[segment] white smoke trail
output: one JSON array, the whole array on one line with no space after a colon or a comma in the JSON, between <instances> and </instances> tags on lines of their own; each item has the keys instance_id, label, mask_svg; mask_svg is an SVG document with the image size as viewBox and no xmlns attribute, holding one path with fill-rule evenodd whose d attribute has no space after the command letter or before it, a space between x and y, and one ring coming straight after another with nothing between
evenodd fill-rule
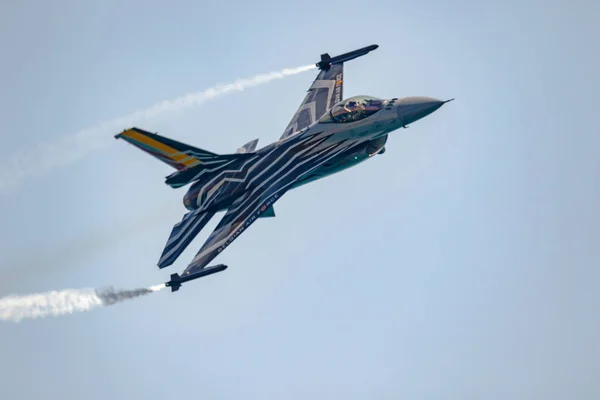
<instances>
[{"instance_id":1,"label":"white smoke trail","mask_svg":"<svg viewBox=\"0 0 600 400\"><path fill-rule=\"evenodd\" d=\"M171 100L167 100L145 109L137 111L129 115L104 122L94 127L80 131L74 134L64 136L55 142L42 143L34 148L14 155L8 160L0 165L0 193L4 193L13 188L26 178L42 175L52 169L70 164L93 151L107 147L112 142L114 134L145 119L157 117L169 113L176 112L200 105L208 100L216 98L232 92L240 91L313 69L315 65L309 65L293 68L287 68L277 72L256 75L249 78L239 79L232 83L216 86L200 92L192 93Z\"/></svg>"},{"instance_id":2,"label":"white smoke trail","mask_svg":"<svg viewBox=\"0 0 600 400\"><path fill-rule=\"evenodd\" d=\"M112 288L102 289L70 289L59 291L55 291L23 296L11 296L0 298L0 320L19 322L23 319L32 319L50 316L57 316L79 312L87 311L100 306L107 306L138 297L163 289L166 285L162 284L146 288L127 290L116 290Z\"/></svg>"}]
</instances>

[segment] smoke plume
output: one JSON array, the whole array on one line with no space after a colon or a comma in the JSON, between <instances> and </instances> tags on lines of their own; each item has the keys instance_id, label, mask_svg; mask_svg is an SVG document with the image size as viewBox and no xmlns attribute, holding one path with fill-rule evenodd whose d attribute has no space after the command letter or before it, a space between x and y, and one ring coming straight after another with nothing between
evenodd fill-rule
<instances>
[{"instance_id":1,"label":"smoke plume","mask_svg":"<svg viewBox=\"0 0 600 400\"><path fill-rule=\"evenodd\" d=\"M112 287L100 290L95 291L96 296L100 299L103 305L112 305L126 300L135 298L146 295L158 290L162 289L164 285L157 286L148 288L142 288L130 290L117 290Z\"/></svg>"},{"instance_id":2,"label":"smoke plume","mask_svg":"<svg viewBox=\"0 0 600 400\"><path fill-rule=\"evenodd\" d=\"M98 125L61 138L54 142L42 143L33 148L13 156L0 165L0 194L14 187L26 178L44 174L52 169L70 164L80 159L91 152L107 147L113 142L113 135L124 129L130 127L143 120L183 110L200 105L208 100L216 98L232 92L240 91L313 69L315 65L309 65L295 68L287 68L280 71L257 75L244 79L239 79L232 83L216 86L200 92L192 93L170 100L166 100L148 108L134 112L129 115L107 121Z\"/></svg>"},{"instance_id":3,"label":"smoke plume","mask_svg":"<svg viewBox=\"0 0 600 400\"><path fill-rule=\"evenodd\" d=\"M150 287L131 290L121 290L110 287L103 289L70 289L59 291L53 291L23 296L8 296L0 299L0 320L19 322L23 319L32 319L53 316L57 316L90 310L97 307L113 305L120 302L149 294L164 288L164 284Z\"/></svg>"}]
</instances>

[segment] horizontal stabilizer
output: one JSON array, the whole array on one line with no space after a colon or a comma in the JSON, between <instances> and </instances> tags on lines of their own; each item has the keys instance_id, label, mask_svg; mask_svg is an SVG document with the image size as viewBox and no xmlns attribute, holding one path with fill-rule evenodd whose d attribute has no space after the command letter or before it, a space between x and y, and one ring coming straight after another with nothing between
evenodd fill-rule
<instances>
[{"instance_id":1,"label":"horizontal stabilizer","mask_svg":"<svg viewBox=\"0 0 600 400\"><path fill-rule=\"evenodd\" d=\"M115 135L116 139L122 139L178 170L189 168L202 163L207 160L218 156L217 154L198 148L134 127Z\"/></svg>"}]
</instances>

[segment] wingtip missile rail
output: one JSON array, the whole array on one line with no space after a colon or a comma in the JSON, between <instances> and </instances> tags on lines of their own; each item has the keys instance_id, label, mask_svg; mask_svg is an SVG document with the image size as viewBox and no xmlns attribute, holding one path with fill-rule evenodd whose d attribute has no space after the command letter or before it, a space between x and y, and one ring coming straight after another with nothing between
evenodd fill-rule
<instances>
[{"instance_id":1,"label":"wingtip missile rail","mask_svg":"<svg viewBox=\"0 0 600 400\"><path fill-rule=\"evenodd\" d=\"M378 48L378 45L374 44L374 45L367 46L338 56L332 57L327 53L321 55L321 61L315 64L319 69L324 70L328 70L333 64L345 62L364 55Z\"/></svg>"},{"instance_id":2,"label":"wingtip missile rail","mask_svg":"<svg viewBox=\"0 0 600 400\"><path fill-rule=\"evenodd\" d=\"M217 265L199 269L196 271L187 271L181 276L176 273L171 275L171 281L165 282L165 286L170 287L172 292L178 291L183 283L193 280L216 273L220 272L228 268L225 264L221 264Z\"/></svg>"}]
</instances>

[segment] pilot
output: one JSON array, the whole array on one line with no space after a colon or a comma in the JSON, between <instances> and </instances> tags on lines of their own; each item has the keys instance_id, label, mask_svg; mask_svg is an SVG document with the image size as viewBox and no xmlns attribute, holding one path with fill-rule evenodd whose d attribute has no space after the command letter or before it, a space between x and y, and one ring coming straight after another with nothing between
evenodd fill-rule
<instances>
[{"instance_id":1,"label":"pilot","mask_svg":"<svg viewBox=\"0 0 600 400\"><path fill-rule=\"evenodd\" d=\"M352 112L356 110L357 108L357 102L354 100L348 100L344 106L344 109L349 112Z\"/></svg>"},{"instance_id":2,"label":"pilot","mask_svg":"<svg viewBox=\"0 0 600 400\"><path fill-rule=\"evenodd\" d=\"M362 114L364 113L365 109L364 105L362 103L355 100L350 100L344 105L344 109L348 112L344 116L345 121L349 122L354 121L361 119Z\"/></svg>"}]
</instances>

